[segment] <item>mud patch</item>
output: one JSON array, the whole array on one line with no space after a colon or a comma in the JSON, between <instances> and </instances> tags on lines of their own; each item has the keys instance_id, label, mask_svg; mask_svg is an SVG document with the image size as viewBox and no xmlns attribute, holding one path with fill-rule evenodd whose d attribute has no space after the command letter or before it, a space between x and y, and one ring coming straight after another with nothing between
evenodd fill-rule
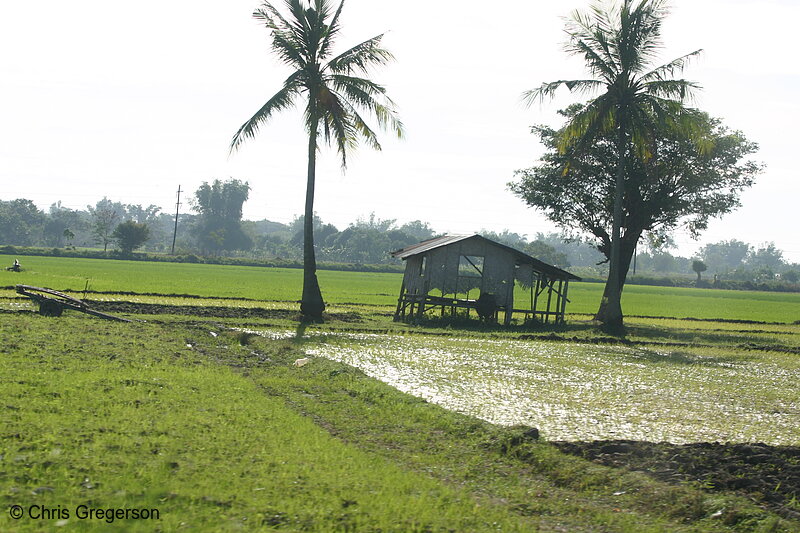
<instances>
[{"instance_id":1,"label":"mud patch","mask_svg":"<svg viewBox=\"0 0 800 533\"><path fill-rule=\"evenodd\" d=\"M728 491L743 494L757 503L778 512L788 518L800 519L800 508L796 505L800 496L800 446L772 446L761 443L740 444L696 443L679 445L668 443L656 443L628 440L605 440L586 442L550 442L563 452L578 456L606 466L619 467L642 472L659 480L673 483L684 482L695 482L707 491Z\"/></svg>"}]
</instances>

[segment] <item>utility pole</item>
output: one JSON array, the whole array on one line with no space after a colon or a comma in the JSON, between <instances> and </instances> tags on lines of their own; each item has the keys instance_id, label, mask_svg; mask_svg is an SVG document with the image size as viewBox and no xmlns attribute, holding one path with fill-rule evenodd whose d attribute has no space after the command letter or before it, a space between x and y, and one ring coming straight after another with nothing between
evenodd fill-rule
<instances>
[{"instance_id":1,"label":"utility pole","mask_svg":"<svg viewBox=\"0 0 800 533\"><path fill-rule=\"evenodd\" d=\"M174 229L172 245L171 251L171 255L174 255L175 251L175 246L177 231L178 222L179 208L181 204L180 199L181 189L180 184L177 192L177 196L176 211Z\"/></svg>"}]
</instances>

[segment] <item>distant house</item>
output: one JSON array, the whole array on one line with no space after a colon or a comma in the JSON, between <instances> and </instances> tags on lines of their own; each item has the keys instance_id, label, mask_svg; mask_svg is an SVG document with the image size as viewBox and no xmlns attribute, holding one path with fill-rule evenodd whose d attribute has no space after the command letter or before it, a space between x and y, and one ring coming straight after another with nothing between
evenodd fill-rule
<instances>
[{"instance_id":1,"label":"distant house","mask_svg":"<svg viewBox=\"0 0 800 533\"><path fill-rule=\"evenodd\" d=\"M581 280L577 276L541 261L515 249L478 235L450 235L435 238L392 252L392 256L405 260L406 266L394 319L398 321L406 321L421 317L428 311L456 314L460 310L475 310L480 317L487 320L497 320L502 312L504 324L509 325L515 312L524 316L525 320L534 319L544 322L563 322L566 309L569 280ZM514 289L517 284L530 293L530 297L515 303Z\"/></svg>"}]
</instances>

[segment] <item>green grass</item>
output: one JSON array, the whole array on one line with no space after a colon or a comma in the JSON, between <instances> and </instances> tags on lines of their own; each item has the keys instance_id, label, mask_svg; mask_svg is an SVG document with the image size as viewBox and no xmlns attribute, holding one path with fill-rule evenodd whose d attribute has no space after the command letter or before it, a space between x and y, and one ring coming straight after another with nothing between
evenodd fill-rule
<instances>
[{"instance_id":1,"label":"green grass","mask_svg":"<svg viewBox=\"0 0 800 533\"><path fill-rule=\"evenodd\" d=\"M83 291L88 279L90 291L99 291L174 294L280 301L296 301L300 299L302 284L302 270L298 269L150 262L116 260L30 256L19 258L25 270L19 273L0 271L0 286L8 286L20 283L60 290ZM336 303L349 302L371 304L386 304L396 300L402 275L394 273L368 273L329 271L319 271L319 279L324 288L326 299Z\"/></svg>"},{"instance_id":2,"label":"green grass","mask_svg":"<svg viewBox=\"0 0 800 533\"><path fill-rule=\"evenodd\" d=\"M21 273L0 271L0 287L21 283L61 290L82 291L88 278L91 291L179 294L289 302L300 300L302 272L298 269L246 267L70 258L38 257L20 257L25 271ZM623 311L628 315L710 319L743 320L790 323L800 320L800 293L780 293L661 287L627 285L623 295ZM402 274L320 271L318 275L326 302L335 305L350 303L394 307L399 291ZM571 283L567 313L578 314L591 314L596 311L603 289L602 283ZM518 290L517 301L525 301L526 295Z\"/></svg>"},{"instance_id":3,"label":"green grass","mask_svg":"<svg viewBox=\"0 0 800 533\"><path fill-rule=\"evenodd\" d=\"M4 474L2 493L5 511L12 504L72 509L81 504L104 508L159 509L161 530L237 530L300 529L308 531L361 530L383 531L472 530L521 531L520 522L490 505L480 506L468 494L349 446L291 409L282 398L262 393L254 382L213 361L217 346L203 346L209 331L175 331L147 325L120 325L67 318L58 322L26 317L3 320L2 335L10 352L1 359L2 399L8 414L4 420L0 452ZM2 531L49 529L57 521L26 518L13 523L4 511L0 523ZM73 515L68 521L87 529L105 529L104 521L80 521ZM153 531L151 521L124 521L128 530ZM246 358L249 351L240 348L236 356ZM235 345L229 346L223 356L230 357Z\"/></svg>"},{"instance_id":4,"label":"green grass","mask_svg":"<svg viewBox=\"0 0 800 533\"><path fill-rule=\"evenodd\" d=\"M442 408L396 390L343 363L317 358L301 368L291 364L319 344L241 337L214 322L169 320L126 324L107 322L76 314L55 319L6 312L0 321L0 403L5 409L0 438L0 531L43 531L61 525L66 530L107 530L107 522L78 520L72 511L81 503L97 508L158 508L160 521L124 520L114 526L129 531L469 531L791 531L794 525L733 495L711 495L689 486L669 486L638 474L601 467L560 453L552 446L516 439L515 433ZM66 520L11 519L6 511L12 504L69 509L73 514Z\"/></svg>"},{"instance_id":5,"label":"green grass","mask_svg":"<svg viewBox=\"0 0 800 533\"><path fill-rule=\"evenodd\" d=\"M622 302L623 312L629 315L683 318L742 320L791 323L800 320L800 293L785 293L754 291L744 291L645 286L641 285L625 285ZM567 306L568 313L581 313L594 314L603 292L603 284L577 283L570 285L569 297L573 302Z\"/></svg>"}]
</instances>

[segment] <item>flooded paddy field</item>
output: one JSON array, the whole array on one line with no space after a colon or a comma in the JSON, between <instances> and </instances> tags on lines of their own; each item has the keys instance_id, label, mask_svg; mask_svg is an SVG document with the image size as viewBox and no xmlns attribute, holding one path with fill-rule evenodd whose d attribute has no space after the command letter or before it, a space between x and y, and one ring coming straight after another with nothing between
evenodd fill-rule
<instances>
[{"instance_id":1,"label":"flooded paddy field","mask_svg":"<svg viewBox=\"0 0 800 533\"><path fill-rule=\"evenodd\" d=\"M579 441L624 439L681 444L696 442L763 442L771 445L800 446L800 362L796 356L769 353L703 350L655 350L630 347L589 345L580 343L377 334L313 333L304 338L304 350L311 355L344 362L401 390L449 408L501 425L524 424L538 428L545 439L556 441ZM262 331L265 336L290 336L294 332Z\"/></svg>"}]
</instances>

